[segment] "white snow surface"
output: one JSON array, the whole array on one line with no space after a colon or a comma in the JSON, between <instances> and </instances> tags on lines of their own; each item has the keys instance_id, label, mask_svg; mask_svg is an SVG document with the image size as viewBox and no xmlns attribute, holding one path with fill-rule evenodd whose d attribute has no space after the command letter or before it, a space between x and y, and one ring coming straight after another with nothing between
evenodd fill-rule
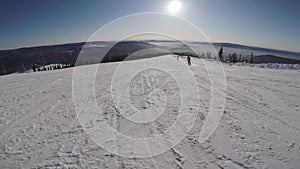
<instances>
[{"instance_id":1,"label":"white snow surface","mask_svg":"<svg viewBox=\"0 0 300 169\"><path fill-rule=\"evenodd\" d=\"M153 168L177 168L181 169L202 168L240 169L247 168L296 169L300 167L300 75L300 71L265 69L224 65L227 84L225 109L221 121L212 136L204 143L198 143L199 133L206 118L211 98L209 78L203 64L207 66L218 66L215 62L196 59L192 58L192 64L189 68L194 74L200 94L200 107L196 121L192 129L179 144L162 154L153 157L143 158L126 158L108 152L93 142L85 132L78 120L72 100L72 78L74 68L63 69L51 71L9 75L0 77L0 168L135 168L140 169ZM119 116L118 111L110 97L110 76L118 63L100 64L96 79L96 99L103 107L108 119ZM146 125L134 124L126 126L128 122L120 120L119 130L125 134L134 137L143 136L145 137L162 132L171 125L176 117L178 102L174 101L168 108L169 112L156 122L152 128ZM141 64L156 63L171 65L180 62L186 65L186 60L182 58L178 61L172 55L153 58L124 62L125 65L131 63ZM142 108L147 108L147 104L140 100L133 103ZM183 104L194 103L186 99ZM164 76L162 76L156 81L163 81ZM175 95L177 91L168 90ZM176 66L173 71L180 71ZM121 127L123 122L126 127Z\"/></svg>"}]
</instances>

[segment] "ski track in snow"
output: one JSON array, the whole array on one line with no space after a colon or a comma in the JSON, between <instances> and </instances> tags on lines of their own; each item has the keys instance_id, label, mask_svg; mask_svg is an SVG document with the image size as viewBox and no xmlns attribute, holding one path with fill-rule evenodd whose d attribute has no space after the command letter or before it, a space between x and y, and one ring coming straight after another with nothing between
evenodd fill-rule
<instances>
[{"instance_id":1,"label":"ski track in snow","mask_svg":"<svg viewBox=\"0 0 300 169\"><path fill-rule=\"evenodd\" d=\"M73 68L44 72L21 74L14 74L0 77L0 114L0 168L142 168L176 168L180 169L191 168L216 168L227 169L268 168L272 169L299 168L300 164L300 101L300 86L299 71L264 69L248 67L237 67L224 65L227 80L226 103L222 118L216 130L209 140L201 144L198 140L201 129L209 110L210 96L210 82L203 64L210 66L219 66L214 62L192 58L192 64L190 68L195 76L201 97L199 111L194 127L178 145L163 154L149 158L128 158L117 156L106 151L93 142L83 130L77 118L72 101L72 82ZM115 63L100 64L96 80L96 98L98 102L104 109L104 115L107 120L117 120L117 129L122 133L135 137L148 137L152 135L163 133L174 121L177 115L177 101L166 106L167 113L150 124L132 124L122 117L112 100L110 90L110 76L113 72ZM163 56L161 57L131 61L125 64L132 62L136 64L145 63L154 64L159 62L169 64L181 62L186 65L186 60L182 57L178 62L174 56ZM173 81L167 81L165 76L159 76L157 80L163 86ZM166 91L176 99L175 94L180 91L175 88L171 88ZM141 108L155 103L146 103L142 102L135 103ZM181 73L175 66L173 71ZM145 151L150 151L146 146ZM144 91L145 96L149 93ZM190 102L184 101L185 105Z\"/></svg>"}]
</instances>

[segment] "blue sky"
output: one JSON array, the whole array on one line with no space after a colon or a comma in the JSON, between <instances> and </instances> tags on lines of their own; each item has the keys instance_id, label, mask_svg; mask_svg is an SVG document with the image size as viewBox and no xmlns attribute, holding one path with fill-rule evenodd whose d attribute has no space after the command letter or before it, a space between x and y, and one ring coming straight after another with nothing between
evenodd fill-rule
<instances>
[{"instance_id":1,"label":"blue sky","mask_svg":"<svg viewBox=\"0 0 300 169\"><path fill-rule=\"evenodd\" d=\"M91 0L87 1L79 0L26 0L22 1L12 0L2 0L0 7L0 49L9 49L23 47L86 41L93 33L106 24L113 20L126 15L144 12L168 12L168 5L171 0ZM213 42L229 42L255 46L274 48L300 52L300 1L296 0L181 0L182 4L182 10L177 15L191 22L201 29ZM131 29L126 27L121 29Z\"/></svg>"}]
</instances>

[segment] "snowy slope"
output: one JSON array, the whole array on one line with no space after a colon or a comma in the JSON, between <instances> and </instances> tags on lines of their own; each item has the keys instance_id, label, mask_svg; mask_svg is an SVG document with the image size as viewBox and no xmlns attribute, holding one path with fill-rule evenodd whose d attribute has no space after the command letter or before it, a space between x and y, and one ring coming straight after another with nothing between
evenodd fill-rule
<instances>
[{"instance_id":1,"label":"snowy slope","mask_svg":"<svg viewBox=\"0 0 300 169\"><path fill-rule=\"evenodd\" d=\"M78 121L72 99L72 77L74 68L44 72L40 72L21 74L14 74L0 77L0 114L0 168L140 168L229 168L292 168L297 169L300 165L300 110L299 106L300 94L300 86L299 71L263 69L248 67L224 66L227 80L226 103L222 118L216 130L209 140L200 144L198 140L201 127L207 117L210 100L210 81L201 61L193 58L191 67L187 67L194 73L200 95L200 107L197 113L197 119L192 129L177 146L162 154L147 158L128 158L115 155L103 149L91 140ZM121 132L132 137L145 137L165 131L175 121L179 104L177 94L179 89L166 86L165 90L174 101L165 107L167 114L163 114L152 126L136 124L131 124L123 119L119 119L117 128ZM114 106L110 91L111 75L119 63L100 64L96 80L96 99L106 113L105 118L109 120L116 117L120 118L118 107ZM172 65L186 65L184 58L178 61L173 56L164 56L155 58L124 62L123 64L158 64ZM147 109L150 103L143 101L137 91L139 83L133 83L129 90L135 98L135 102L131 102L139 109ZM158 90L151 99L164 100ZM161 73L156 82L165 82L166 75ZM216 66L216 62L202 61L209 66ZM193 105L195 100L187 100L183 103ZM180 69L174 66L173 71L180 73ZM89 67L83 66L82 70ZM196 109L188 109L192 112ZM123 77L127 76L125 71ZM86 72L82 72L83 77Z\"/></svg>"}]
</instances>

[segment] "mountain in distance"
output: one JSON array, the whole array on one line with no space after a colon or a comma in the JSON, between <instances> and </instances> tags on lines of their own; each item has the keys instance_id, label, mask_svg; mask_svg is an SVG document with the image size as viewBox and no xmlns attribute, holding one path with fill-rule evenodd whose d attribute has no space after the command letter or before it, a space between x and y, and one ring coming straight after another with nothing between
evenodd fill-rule
<instances>
[{"instance_id":1,"label":"mountain in distance","mask_svg":"<svg viewBox=\"0 0 300 169\"><path fill-rule=\"evenodd\" d=\"M250 57L252 52L254 52L254 55L258 56L261 55L271 55L292 59L300 60L300 53L298 52L286 51L287 50L271 49L267 48L250 46L238 44L231 43L227 43L211 42L213 43L205 42L192 42L186 41L180 42L180 41L160 40L146 40L145 42L151 43L159 45L163 45L166 44L166 46L176 46L179 48L187 48L190 44L190 46L195 47L195 45L197 45L196 47L202 48L206 48L206 46L211 46L215 47L216 50L219 50L222 46L224 49L223 53L224 52L225 54L232 53L236 53L241 54L245 56ZM269 62L272 61L271 59Z\"/></svg>"},{"instance_id":2,"label":"mountain in distance","mask_svg":"<svg viewBox=\"0 0 300 169\"><path fill-rule=\"evenodd\" d=\"M193 48L197 48L204 52L210 43L204 42L187 42L184 44L178 41L150 40L143 41L123 41L119 42L105 41L85 42L64 44L59 45L45 46L32 47L8 50L0 50L0 75L2 75L19 72L25 72L32 69L33 66L38 67L54 64L62 64L70 66L74 66L80 53L82 56L79 64L89 64L120 61L134 59L138 59L158 56L171 53L178 54L186 54L191 53L191 49L187 50L189 45L193 45ZM255 54L254 61L256 63L300 63L300 53L280 50L261 48L229 43L212 43L216 50L222 47L224 48L224 56L234 52L241 55L245 58L249 58L252 52ZM103 58L99 58L99 54L103 54ZM127 58L130 54L132 57Z\"/></svg>"},{"instance_id":3,"label":"mountain in distance","mask_svg":"<svg viewBox=\"0 0 300 169\"><path fill-rule=\"evenodd\" d=\"M109 62L114 61L111 57L118 56L123 56L128 55L137 51L148 48L153 48L156 46L154 45L143 42L130 41L126 41L120 42L115 44L112 48L108 49L114 42L106 42L98 41L100 42L75 43L47 46L34 47L24 48L9 50L0 50L0 75L2 75L19 72L24 72L32 69L33 65L36 67L40 67L52 64L63 64L67 65L74 66L80 53L82 52L84 56L84 60L81 60L81 64L91 64L96 63L99 53L107 52L103 59L102 57L102 62Z\"/></svg>"},{"instance_id":4,"label":"mountain in distance","mask_svg":"<svg viewBox=\"0 0 300 169\"><path fill-rule=\"evenodd\" d=\"M255 56L253 59L253 63L258 63L256 64L263 63L270 63L271 60L273 62L271 63L275 63L290 64L299 64L300 62L300 60L285 58L273 55L258 55L260 56Z\"/></svg>"}]
</instances>

